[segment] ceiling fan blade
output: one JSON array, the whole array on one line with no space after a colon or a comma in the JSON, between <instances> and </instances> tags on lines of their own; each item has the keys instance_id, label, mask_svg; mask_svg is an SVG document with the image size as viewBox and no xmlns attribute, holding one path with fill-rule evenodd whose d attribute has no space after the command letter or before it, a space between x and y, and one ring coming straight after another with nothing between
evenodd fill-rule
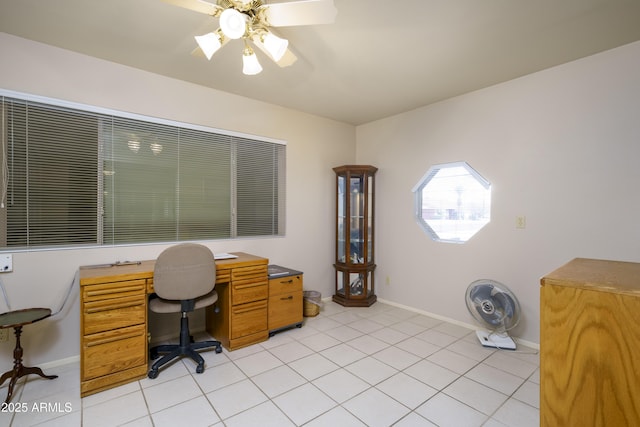
<instances>
[{"instance_id":1,"label":"ceiling fan blade","mask_svg":"<svg viewBox=\"0 0 640 427\"><path fill-rule=\"evenodd\" d=\"M277 63L280 67L287 67L294 64L297 60L297 56L289 49L287 49L287 50L283 56Z\"/></svg>"},{"instance_id":2,"label":"ceiling fan blade","mask_svg":"<svg viewBox=\"0 0 640 427\"><path fill-rule=\"evenodd\" d=\"M270 4L261 6L267 25L272 26L294 26L324 24L334 23L337 11L332 0L300 0L291 2Z\"/></svg>"},{"instance_id":3,"label":"ceiling fan blade","mask_svg":"<svg viewBox=\"0 0 640 427\"><path fill-rule=\"evenodd\" d=\"M224 9L216 4L212 3L202 0L162 0L165 2L177 6L191 10L201 13L209 15L216 16Z\"/></svg>"},{"instance_id":4,"label":"ceiling fan blade","mask_svg":"<svg viewBox=\"0 0 640 427\"><path fill-rule=\"evenodd\" d=\"M297 56L290 50L292 49L287 49L282 57L276 62L258 35L257 35L252 38L255 45L267 56L277 64L281 67L287 67L293 65L297 60ZM273 33L273 30L270 31Z\"/></svg>"},{"instance_id":5,"label":"ceiling fan blade","mask_svg":"<svg viewBox=\"0 0 640 427\"><path fill-rule=\"evenodd\" d=\"M206 59L206 56L202 50L199 46L195 46L197 47L193 49L191 53L192 56L197 57L201 57Z\"/></svg>"}]
</instances>

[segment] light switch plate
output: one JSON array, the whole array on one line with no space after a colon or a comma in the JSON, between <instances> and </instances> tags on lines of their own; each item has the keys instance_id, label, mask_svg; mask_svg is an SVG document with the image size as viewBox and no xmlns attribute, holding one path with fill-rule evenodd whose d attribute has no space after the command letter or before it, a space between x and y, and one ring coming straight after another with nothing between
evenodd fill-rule
<instances>
[{"instance_id":1,"label":"light switch plate","mask_svg":"<svg viewBox=\"0 0 640 427\"><path fill-rule=\"evenodd\" d=\"M7 272L13 272L12 254L0 254L0 273Z\"/></svg>"}]
</instances>

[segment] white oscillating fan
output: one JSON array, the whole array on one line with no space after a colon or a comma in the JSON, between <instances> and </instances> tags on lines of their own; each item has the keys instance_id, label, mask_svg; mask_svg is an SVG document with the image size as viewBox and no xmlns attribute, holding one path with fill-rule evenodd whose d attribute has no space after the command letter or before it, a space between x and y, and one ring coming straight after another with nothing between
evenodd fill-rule
<instances>
[{"instance_id":1,"label":"white oscillating fan","mask_svg":"<svg viewBox=\"0 0 640 427\"><path fill-rule=\"evenodd\" d=\"M488 330L478 330L476 333L481 344L486 347L492 347L503 349L516 350L516 344L507 332L518 324L520 317L520 306L516 297L506 286L496 281L484 279L475 281L468 286L465 297L467 308L474 318Z\"/></svg>"}]
</instances>

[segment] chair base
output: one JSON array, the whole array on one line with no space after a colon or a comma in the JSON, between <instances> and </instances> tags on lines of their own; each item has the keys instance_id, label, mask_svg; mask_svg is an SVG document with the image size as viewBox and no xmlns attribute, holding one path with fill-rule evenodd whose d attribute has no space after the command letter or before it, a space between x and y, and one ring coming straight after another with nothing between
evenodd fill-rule
<instances>
[{"instance_id":1,"label":"chair base","mask_svg":"<svg viewBox=\"0 0 640 427\"><path fill-rule=\"evenodd\" d=\"M221 342L214 340L204 341L192 343L189 331L187 313L183 313L181 320L180 344L160 345L154 347L149 350L151 360L157 359L162 353L163 357L154 362L148 373L149 379L154 379L158 376L160 368L177 357L188 356L197 363L196 373L200 373L204 372L204 359L196 350L211 348L215 348L215 353L221 353L222 349Z\"/></svg>"}]
</instances>

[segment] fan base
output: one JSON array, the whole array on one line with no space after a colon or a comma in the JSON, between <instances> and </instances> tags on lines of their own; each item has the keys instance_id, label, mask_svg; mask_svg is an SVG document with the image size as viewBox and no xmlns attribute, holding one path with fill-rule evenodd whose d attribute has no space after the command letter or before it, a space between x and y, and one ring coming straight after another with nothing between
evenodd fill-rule
<instances>
[{"instance_id":1,"label":"fan base","mask_svg":"<svg viewBox=\"0 0 640 427\"><path fill-rule=\"evenodd\" d=\"M481 330L477 330L476 334L481 344L485 347L491 347L501 349L512 350L516 350L516 343L507 335L500 335L487 331Z\"/></svg>"}]
</instances>

